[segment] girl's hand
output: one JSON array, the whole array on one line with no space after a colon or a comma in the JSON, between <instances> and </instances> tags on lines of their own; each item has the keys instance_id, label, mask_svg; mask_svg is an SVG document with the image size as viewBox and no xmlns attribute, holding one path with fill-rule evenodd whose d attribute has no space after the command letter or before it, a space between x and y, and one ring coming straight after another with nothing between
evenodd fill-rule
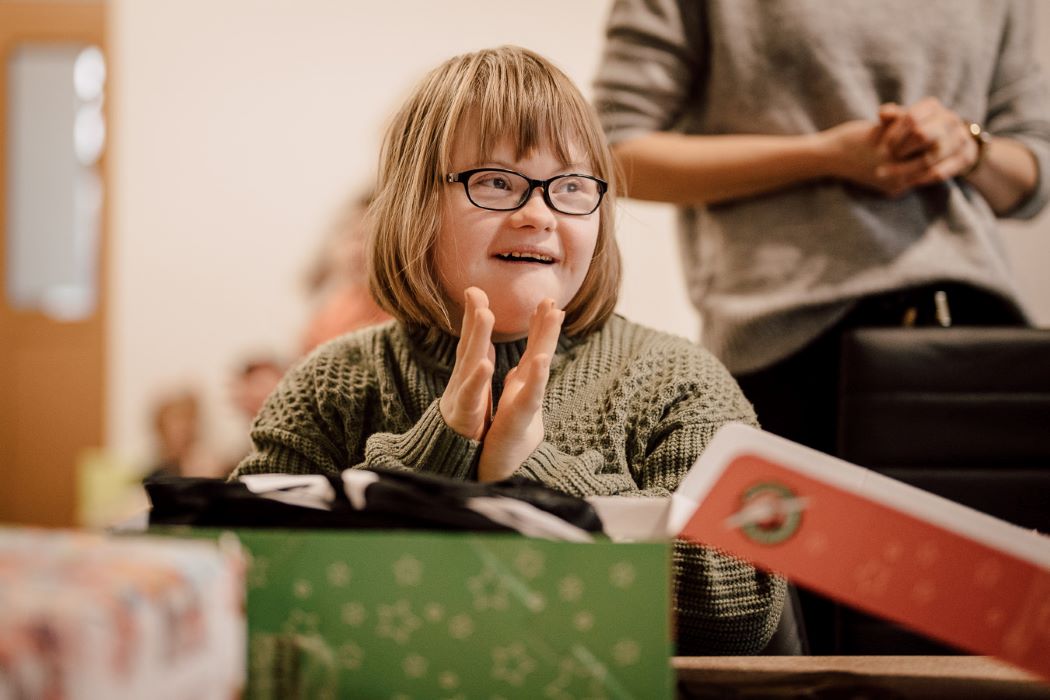
<instances>
[{"instance_id":1,"label":"girl's hand","mask_svg":"<svg viewBox=\"0 0 1050 700\"><path fill-rule=\"evenodd\" d=\"M494 324L494 316L488 305L488 299L483 291L475 287L466 289L461 335L456 352L456 361L448 384L439 402L439 410L447 425L458 434L470 439L480 441L484 439L489 423L491 411L491 389L495 358L491 335Z\"/></svg>"},{"instance_id":2,"label":"girl's hand","mask_svg":"<svg viewBox=\"0 0 1050 700\"><path fill-rule=\"evenodd\" d=\"M547 299L540 303L531 318L527 345L519 364L507 374L498 408L484 441L478 471L478 482L497 481L511 476L540 444L544 437L542 403L549 374L550 364L555 352L565 314L562 310L555 309L553 300Z\"/></svg>"}]
</instances>

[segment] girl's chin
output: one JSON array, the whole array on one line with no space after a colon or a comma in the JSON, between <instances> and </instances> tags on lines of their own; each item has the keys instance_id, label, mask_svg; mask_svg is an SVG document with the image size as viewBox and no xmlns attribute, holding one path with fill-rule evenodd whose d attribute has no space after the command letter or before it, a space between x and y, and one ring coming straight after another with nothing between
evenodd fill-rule
<instances>
[{"instance_id":1,"label":"girl's chin","mask_svg":"<svg viewBox=\"0 0 1050 700\"><path fill-rule=\"evenodd\" d=\"M528 315L519 318L518 323L501 323L498 314L492 333L493 342L508 342L522 339L528 337L529 321L532 312L530 311Z\"/></svg>"},{"instance_id":2,"label":"girl's chin","mask_svg":"<svg viewBox=\"0 0 1050 700\"><path fill-rule=\"evenodd\" d=\"M511 300L490 297L490 307L495 317L495 324L493 330L493 339L497 342L503 342L521 339L528 336L530 320L537 307L545 297L537 296L534 300L530 298L520 298Z\"/></svg>"}]
</instances>

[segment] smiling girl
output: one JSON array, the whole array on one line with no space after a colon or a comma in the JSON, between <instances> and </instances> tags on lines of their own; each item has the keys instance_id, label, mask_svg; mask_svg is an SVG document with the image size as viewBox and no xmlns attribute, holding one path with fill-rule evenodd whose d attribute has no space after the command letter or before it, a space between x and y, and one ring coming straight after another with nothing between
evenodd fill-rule
<instances>
[{"instance_id":1,"label":"smiling girl","mask_svg":"<svg viewBox=\"0 0 1050 700\"><path fill-rule=\"evenodd\" d=\"M614 175L607 146L593 112L571 81L545 59L522 48L505 47L452 58L429 74L392 121L382 150L376 198L371 209L371 288L379 303L396 321L344 336L323 346L287 374L252 426L255 451L241 463L235 475L270 472L339 474L343 469L394 468L482 482L520 475L573 495L669 496L720 426L732 420L755 424L753 411L726 370L706 351L688 341L633 324L613 314L620 282L620 257L613 233ZM679 654L755 653L765 646L778 622L785 592L783 581L707 548L676 542L674 560Z\"/></svg>"}]
</instances>

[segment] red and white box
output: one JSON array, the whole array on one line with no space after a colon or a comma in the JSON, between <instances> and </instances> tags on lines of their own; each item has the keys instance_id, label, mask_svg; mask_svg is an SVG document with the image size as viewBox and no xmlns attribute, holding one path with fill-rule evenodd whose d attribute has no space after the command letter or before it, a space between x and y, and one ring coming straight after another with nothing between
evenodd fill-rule
<instances>
[{"instance_id":1,"label":"red and white box","mask_svg":"<svg viewBox=\"0 0 1050 700\"><path fill-rule=\"evenodd\" d=\"M733 423L720 430L662 510L654 503L632 507L614 499L591 499L617 539L641 539L660 533L716 547L846 604L896 622L973 653L991 655L1050 679L1050 538L1022 528L855 465L753 428Z\"/></svg>"}]
</instances>

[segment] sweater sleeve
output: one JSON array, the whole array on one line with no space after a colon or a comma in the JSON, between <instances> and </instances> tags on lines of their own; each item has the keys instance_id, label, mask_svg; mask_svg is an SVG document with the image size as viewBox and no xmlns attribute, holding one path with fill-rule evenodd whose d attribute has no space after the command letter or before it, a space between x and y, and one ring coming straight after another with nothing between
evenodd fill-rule
<instances>
[{"instance_id":1,"label":"sweater sleeve","mask_svg":"<svg viewBox=\"0 0 1050 700\"><path fill-rule=\"evenodd\" d=\"M993 78L988 97L987 113L984 126L992 135L1014 139L1026 146L1035 158L1039 173L1036 188L1031 195L1008 215L1012 218L1027 219L1036 216L1050 200L1050 84L1035 56L1035 33L1037 25L1034 4L1026 0L1016 0L1009 6Z\"/></svg>"},{"instance_id":2,"label":"sweater sleeve","mask_svg":"<svg viewBox=\"0 0 1050 700\"><path fill-rule=\"evenodd\" d=\"M387 407L382 418L407 425L404 430L376 430L370 422L380 413L375 396L377 379L361 356L343 355L329 350L316 354L289 372L266 402L251 431L254 449L240 464L231 478L258 473L326 474L335 476L347 468L368 469L374 467L422 472L464 479L475 469L481 444L458 435L442 419L436 398L414 424L409 422L402 407Z\"/></svg>"},{"instance_id":3,"label":"sweater sleeve","mask_svg":"<svg viewBox=\"0 0 1050 700\"><path fill-rule=\"evenodd\" d=\"M465 480L475 472L480 453L481 443L461 436L449 427L440 413L438 400L434 400L414 426L403 433L376 433L368 438L365 450L365 461L352 467L365 469L376 467L422 472L458 479Z\"/></svg>"},{"instance_id":4,"label":"sweater sleeve","mask_svg":"<svg viewBox=\"0 0 1050 700\"><path fill-rule=\"evenodd\" d=\"M605 473L605 460L596 450L588 450L579 455L571 455L567 454L548 441L543 441L515 474L535 480L562 492L579 497L615 495L636 495L637 485L628 475L620 473Z\"/></svg>"},{"instance_id":5,"label":"sweater sleeve","mask_svg":"<svg viewBox=\"0 0 1050 700\"><path fill-rule=\"evenodd\" d=\"M673 0L615 0L606 25L606 44L595 80L594 102L610 143L616 143L654 131L669 130L678 121L694 88L694 76L702 74L698 64L702 55L702 3Z\"/></svg>"}]
</instances>

